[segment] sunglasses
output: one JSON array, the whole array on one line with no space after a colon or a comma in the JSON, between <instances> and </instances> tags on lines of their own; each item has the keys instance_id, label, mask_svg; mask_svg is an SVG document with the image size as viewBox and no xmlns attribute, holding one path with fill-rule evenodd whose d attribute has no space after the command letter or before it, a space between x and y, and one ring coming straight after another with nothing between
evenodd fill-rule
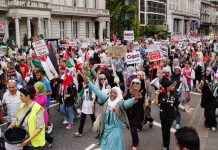
<instances>
[{"instance_id":1,"label":"sunglasses","mask_svg":"<svg viewBox=\"0 0 218 150\"><path fill-rule=\"evenodd\" d=\"M141 83L137 82L132 82L132 85L139 85Z\"/></svg>"},{"instance_id":2,"label":"sunglasses","mask_svg":"<svg viewBox=\"0 0 218 150\"><path fill-rule=\"evenodd\" d=\"M16 83L16 81L14 80L8 80L8 84L10 82Z\"/></svg>"},{"instance_id":3,"label":"sunglasses","mask_svg":"<svg viewBox=\"0 0 218 150\"><path fill-rule=\"evenodd\" d=\"M106 78L102 78L101 80L106 80Z\"/></svg>"}]
</instances>

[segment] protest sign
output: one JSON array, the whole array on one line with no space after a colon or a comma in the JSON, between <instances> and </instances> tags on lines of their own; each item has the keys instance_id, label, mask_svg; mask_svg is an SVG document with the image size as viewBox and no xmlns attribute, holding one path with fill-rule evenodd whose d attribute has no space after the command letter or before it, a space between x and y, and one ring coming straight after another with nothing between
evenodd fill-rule
<instances>
[{"instance_id":1,"label":"protest sign","mask_svg":"<svg viewBox=\"0 0 218 150\"><path fill-rule=\"evenodd\" d=\"M134 31L124 31L124 40L129 41L133 41L134 39Z\"/></svg>"},{"instance_id":2,"label":"protest sign","mask_svg":"<svg viewBox=\"0 0 218 150\"><path fill-rule=\"evenodd\" d=\"M0 46L0 56L5 56L7 53L7 46Z\"/></svg>"},{"instance_id":3,"label":"protest sign","mask_svg":"<svg viewBox=\"0 0 218 150\"><path fill-rule=\"evenodd\" d=\"M153 45L149 45L148 48L149 57L150 61L154 61L161 60L162 59L162 55L161 54L159 45L155 44L151 44Z\"/></svg>"},{"instance_id":4,"label":"protest sign","mask_svg":"<svg viewBox=\"0 0 218 150\"><path fill-rule=\"evenodd\" d=\"M135 51L140 51L140 46L138 42L133 42L133 47Z\"/></svg>"},{"instance_id":5,"label":"protest sign","mask_svg":"<svg viewBox=\"0 0 218 150\"><path fill-rule=\"evenodd\" d=\"M126 63L129 64L135 64L140 63L141 59L140 56L140 52L133 52L131 53L126 53Z\"/></svg>"},{"instance_id":6,"label":"protest sign","mask_svg":"<svg viewBox=\"0 0 218 150\"><path fill-rule=\"evenodd\" d=\"M160 51L162 55L168 57L168 47L164 46L160 44L159 47L160 45Z\"/></svg>"},{"instance_id":7,"label":"protest sign","mask_svg":"<svg viewBox=\"0 0 218 150\"><path fill-rule=\"evenodd\" d=\"M109 47L108 48L108 52L111 56L112 57L116 57L120 58L125 57L127 51L127 47L125 46L111 46Z\"/></svg>"},{"instance_id":8,"label":"protest sign","mask_svg":"<svg viewBox=\"0 0 218 150\"><path fill-rule=\"evenodd\" d=\"M214 52L218 53L218 43L214 43Z\"/></svg>"},{"instance_id":9,"label":"protest sign","mask_svg":"<svg viewBox=\"0 0 218 150\"><path fill-rule=\"evenodd\" d=\"M39 40L32 43L33 46L35 50L37 56L44 56L49 54L49 52L46 44L44 40L44 39L40 40Z\"/></svg>"}]
</instances>

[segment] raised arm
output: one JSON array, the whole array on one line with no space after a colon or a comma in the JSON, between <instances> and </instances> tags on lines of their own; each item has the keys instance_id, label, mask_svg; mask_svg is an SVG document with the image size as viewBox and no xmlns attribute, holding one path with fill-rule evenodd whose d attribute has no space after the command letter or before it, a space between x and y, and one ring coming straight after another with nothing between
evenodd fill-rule
<instances>
[{"instance_id":1,"label":"raised arm","mask_svg":"<svg viewBox=\"0 0 218 150\"><path fill-rule=\"evenodd\" d=\"M137 101L135 101L135 98L131 98L124 101L124 108L127 109L133 106Z\"/></svg>"},{"instance_id":2,"label":"raised arm","mask_svg":"<svg viewBox=\"0 0 218 150\"><path fill-rule=\"evenodd\" d=\"M100 89L91 82L89 82L88 86L96 95L103 103L107 100L109 96L101 91Z\"/></svg>"}]
</instances>

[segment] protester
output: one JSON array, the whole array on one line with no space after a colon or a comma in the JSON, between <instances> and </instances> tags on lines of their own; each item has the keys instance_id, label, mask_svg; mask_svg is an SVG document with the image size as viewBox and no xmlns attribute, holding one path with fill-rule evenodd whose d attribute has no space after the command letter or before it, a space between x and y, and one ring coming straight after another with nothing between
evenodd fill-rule
<instances>
[{"instance_id":1,"label":"protester","mask_svg":"<svg viewBox=\"0 0 218 150\"><path fill-rule=\"evenodd\" d=\"M16 114L19 109L21 104L21 100L20 93L17 88L17 86L15 80L9 80L8 83L8 91L6 93L5 92L3 96L2 103L3 107L7 108L5 109L7 113L7 122L9 126L12 122L16 121Z\"/></svg>"},{"instance_id":2,"label":"protester","mask_svg":"<svg viewBox=\"0 0 218 150\"><path fill-rule=\"evenodd\" d=\"M177 150L200 150L200 139L196 130L190 127L182 127L182 128L176 131L175 134L175 138Z\"/></svg>"},{"instance_id":3,"label":"protester","mask_svg":"<svg viewBox=\"0 0 218 150\"><path fill-rule=\"evenodd\" d=\"M41 148L41 147L45 145L45 125L43 112L44 112L43 108L37 103L34 100L35 93L35 89L33 85L32 86L28 86L26 89L20 89L20 94L22 102L22 103L19 110L16 115L16 120L12 120L14 121L10 124L9 128L13 128L17 126L21 126L25 128L28 132L29 136L21 145L23 148L23 150L29 150L36 149L36 150ZM24 117L24 121L23 119Z\"/></svg>"}]
</instances>

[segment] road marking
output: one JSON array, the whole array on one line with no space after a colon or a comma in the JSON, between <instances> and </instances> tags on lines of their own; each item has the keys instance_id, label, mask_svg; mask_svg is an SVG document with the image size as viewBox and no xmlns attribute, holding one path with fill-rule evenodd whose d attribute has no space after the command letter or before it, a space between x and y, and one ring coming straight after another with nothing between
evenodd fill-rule
<instances>
[{"instance_id":1,"label":"road marking","mask_svg":"<svg viewBox=\"0 0 218 150\"><path fill-rule=\"evenodd\" d=\"M91 144L90 146L85 149L86 150L90 150L96 146L96 144Z\"/></svg>"},{"instance_id":2,"label":"road marking","mask_svg":"<svg viewBox=\"0 0 218 150\"><path fill-rule=\"evenodd\" d=\"M161 128L161 124L157 122L154 121L153 124L156 126ZM172 128L171 127L171 132L174 133L176 132L176 129Z\"/></svg>"},{"instance_id":3,"label":"road marking","mask_svg":"<svg viewBox=\"0 0 218 150\"><path fill-rule=\"evenodd\" d=\"M101 150L101 148L96 148L98 149L93 149L96 150Z\"/></svg>"},{"instance_id":4,"label":"road marking","mask_svg":"<svg viewBox=\"0 0 218 150\"><path fill-rule=\"evenodd\" d=\"M191 94L201 96L203 94L196 92L190 92Z\"/></svg>"}]
</instances>

